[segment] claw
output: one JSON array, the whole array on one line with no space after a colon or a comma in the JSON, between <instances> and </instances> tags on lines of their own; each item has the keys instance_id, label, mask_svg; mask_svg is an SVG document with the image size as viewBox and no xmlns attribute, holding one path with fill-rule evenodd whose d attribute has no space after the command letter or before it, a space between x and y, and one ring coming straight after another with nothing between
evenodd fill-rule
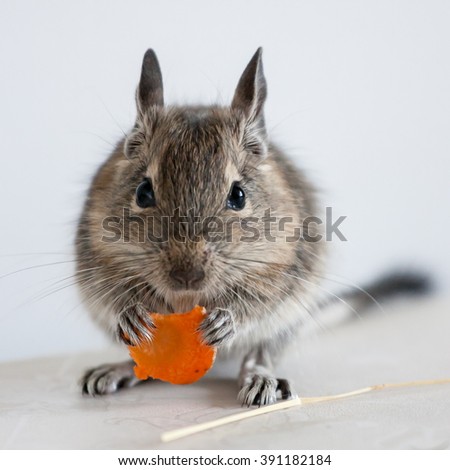
<instances>
[{"instance_id":1,"label":"claw","mask_svg":"<svg viewBox=\"0 0 450 470\"><path fill-rule=\"evenodd\" d=\"M134 346L144 341L151 341L153 337L152 331L155 327L150 317L147 313L145 309L138 306L134 306L124 311L119 317L116 335L119 340L130 346Z\"/></svg>"},{"instance_id":2,"label":"claw","mask_svg":"<svg viewBox=\"0 0 450 470\"><path fill-rule=\"evenodd\" d=\"M80 381L83 395L89 395L94 397L100 395L104 395L114 393L120 389L124 388L128 388L135 385L140 381L134 375L133 369L134 363L131 361L127 361L123 363L109 364L102 365L98 367L87 370Z\"/></svg>"},{"instance_id":3,"label":"claw","mask_svg":"<svg viewBox=\"0 0 450 470\"><path fill-rule=\"evenodd\" d=\"M205 343L212 346L219 346L230 340L235 335L235 327L233 318L231 312L228 310L218 308L213 310L212 310L199 326L198 330L202 335Z\"/></svg>"},{"instance_id":4,"label":"claw","mask_svg":"<svg viewBox=\"0 0 450 470\"><path fill-rule=\"evenodd\" d=\"M273 404L277 401L277 392L280 391L282 399L292 398L293 394L290 384L286 379L275 379L274 377L258 374L254 374L247 379L245 385L239 390L238 399L241 402L242 406L261 406Z\"/></svg>"}]
</instances>

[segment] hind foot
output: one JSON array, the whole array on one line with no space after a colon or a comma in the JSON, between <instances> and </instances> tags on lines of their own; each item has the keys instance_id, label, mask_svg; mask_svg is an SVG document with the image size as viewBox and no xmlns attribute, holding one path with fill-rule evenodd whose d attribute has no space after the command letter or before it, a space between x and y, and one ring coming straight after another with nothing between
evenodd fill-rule
<instances>
[{"instance_id":1,"label":"hind foot","mask_svg":"<svg viewBox=\"0 0 450 470\"><path fill-rule=\"evenodd\" d=\"M83 394L93 396L111 394L123 388L129 388L134 386L141 381L135 377L133 369L134 365L133 361L127 361L118 363L100 365L100 366L87 370L81 379L80 382Z\"/></svg>"},{"instance_id":2,"label":"hind foot","mask_svg":"<svg viewBox=\"0 0 450 470\"><path fill-rule=\"evenodd\" d=\"M276 378L270 375L254 373L256 374L249 374L243 378L241 387L238 395L238 399L242 404L249 407L253 405L262 406L276 403L279 394L281 399L289 399L296 396L288 380Z\"/></svg>"}]
</instances>

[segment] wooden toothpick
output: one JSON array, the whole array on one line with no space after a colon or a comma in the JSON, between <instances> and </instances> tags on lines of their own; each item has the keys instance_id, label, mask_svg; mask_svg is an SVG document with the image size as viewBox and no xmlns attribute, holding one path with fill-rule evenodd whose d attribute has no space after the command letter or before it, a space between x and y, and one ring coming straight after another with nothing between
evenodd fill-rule
<instances>
[{"instance_id":1,"label":"wooden toothpick","mask_svg":"<svg viewBox=\"0 0 450 470\"><path fill-rule=\"evenodd\" d=\"M268 405L240 413L230 415L211 421L194 425L171 431L166 432L161 435L162 442L169 442L174 440L224 425L260 415L294 407L311 404L342 399L370 392L387 389L430 385L445 384L450 383L450 379L441 379L439 380L427 380L396 383L390 383L375 385L340 394L317 397L297 397L286 401L282 401L272 405Z\"/></svg>"}]
</instances>

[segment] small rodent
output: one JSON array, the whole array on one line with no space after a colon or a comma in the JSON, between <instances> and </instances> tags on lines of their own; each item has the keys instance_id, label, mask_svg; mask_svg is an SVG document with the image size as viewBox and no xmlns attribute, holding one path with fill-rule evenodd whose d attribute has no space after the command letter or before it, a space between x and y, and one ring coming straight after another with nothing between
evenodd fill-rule
<instances>
[{"instance_id":1,"label":"small rodent","mask_svg":"<svg viewBox=\"0 0 450 470\"><path fill-rule=\"evenodd\" d=\"M278 396L289 399L294 393L288 380L276 378L273 369L278 357L317 302L318 295L315 287L320 281L324 252L318 224L304 224L319 215L314 187L301 171L268 139L263 112L267 91L261 56L262 52L259 48L241 75L230 106L168 106L164 105L162 76L154 50L146 51L136 95L137 111L136 123L127 137L119 142L111 155L98 171L92 183L79 223L76 242L78 283L85 302L96 322L121 342L134 344L152 335L148 312L170 313L188 311L196 305L204 306L209 314L201 327L204 340L222 350L236 352L243 355L239 384L239 400L246 405L274 403ZM104 366L87 371L82 380L83 392L91 395L106 394L136 384L132 361ZM307 228L307 236L295 236L297 228Z\"/></svg>"}]
</instances>

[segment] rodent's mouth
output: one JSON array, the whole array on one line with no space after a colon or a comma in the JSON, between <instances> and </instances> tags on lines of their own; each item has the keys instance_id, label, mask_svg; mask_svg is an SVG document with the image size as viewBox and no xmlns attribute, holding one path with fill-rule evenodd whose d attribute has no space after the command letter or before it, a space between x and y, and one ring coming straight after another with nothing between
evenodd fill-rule
<instances>
[{"instance_id":1,"label":"rodent's mouth","mask_svg":"<svg viewBox=\"0 0 450 470\"><path fill-rule=\"evenodd\" d=\"M174 292L170 299L169 303L173 308L173 312L186 312L193 309L197 305L204 306L206 300L204 296L198 291L191 291L185 290L183 291L178 291Z\"/></svg>"},{"instance_id":2,"label":"rodent's mouth","mask_svg":"<svg viewBox=\"0 0 450 470\"><path fill-rule=\"evenodd\" d=\"M199 269L194 269L178 272L173 268L168 272L163 272L158 280L153 277L149 277L149 281L155 291L155 297L161 299L168 313L175 312L183 312L191 310L197 305L204 307L210 306L215 304L215 300L221 295L223 284L203 268Z\"/></svg>"},{"instance_id":3,"label":"rodent's mouth","mask_svg":"<svg viewBox=\"0 0 450 470\"><path fill-rule=\"evenodd\" d=\"M203 285L184 287L177 285L171 285L170 289L174 292L178 293L182 295L185 293L198 293L203 291L204 285Z\"/></svg>"}]
</instances>

